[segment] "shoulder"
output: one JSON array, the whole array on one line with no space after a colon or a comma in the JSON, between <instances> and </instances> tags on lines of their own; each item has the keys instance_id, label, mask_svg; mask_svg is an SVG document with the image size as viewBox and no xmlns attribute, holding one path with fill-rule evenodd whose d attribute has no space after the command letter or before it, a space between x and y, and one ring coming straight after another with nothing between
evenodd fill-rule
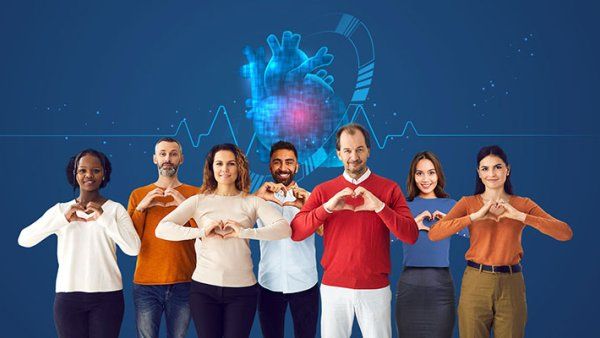
<instances>
[{"instance_id":1,"label":"shoulder","mask_svg":"<svg viewBox=\"0 0 600 338\"><path fill-rule=\"evenodd\" d=\"M183 184L176 189L181 192L185 197L190 197L199 193L199 187L194 186L186 184Z\"/></svg>"},{"instance_id":2,"label":"shoulder","mask_svg":"<svg viewBox=\"0 0 600 338\"><path fill-rule=\"evenodd\" d=\"M344 178L340 175L340 176L336 177L324 182L319 184L314 187L313 192L324 191L337 191L339 187L343 182Z\"/></svg>"},{"instance_id":3,"label":"shoulder","mask_svg":"<svg viewBox=\"0 0 600 338\"><path fill-rule=\"evenodd\" d=\"M126 208L120 203L109 199L102 205L102 207L105 211L108 210L113 210L117 212L126 212Z\"/></svg>"},{"instance_id":4,"label":"shoulder","mask_svg":"<svg viewBox=\"0 0 600 338\"><path fill-rule=\"evenodd\" d=\"M510 200L510 204L518 208L519 207L529 208L537 205L533 200L527 197L518 196L516 195L511 195Z\"/></svg>"},{"instance_id":5,"label":"shoulder","mask_svg":"<svg viewBox=\"0 0 600 338\"><path fill-rule=\"evenodd\" d=\"M142 186L135 189L131 192L131 196L140 196L145 195L152 190L155 189L155 185L154 184L150 184L148 185Z\"/></svg>"}]
</instances>

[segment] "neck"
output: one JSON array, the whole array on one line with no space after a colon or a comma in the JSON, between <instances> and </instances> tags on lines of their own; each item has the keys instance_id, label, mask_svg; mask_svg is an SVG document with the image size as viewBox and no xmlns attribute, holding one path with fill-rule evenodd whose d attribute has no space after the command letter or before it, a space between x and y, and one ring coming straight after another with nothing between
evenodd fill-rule
<instances>
[{"instance_id":1,"label":"neck","mask_svg":"<svg viewBox=\"0 0 600 338\"><path fill-rule=\"evenodd\" d=\"M80 194L78 198L79 203L84 205L92 201L97 201L102 198L100 194L99 190L89 191L84 191L80 190Z\"/></svg>"},{"instance_id":2,"label":"neck","mask_svg":"<svg viewBox=\"0 0 600 338\"><path fill-rule=\"evenodd\" d=\"M182 184L178 179L177 175L175 175L171 177L159 175L158 180L154 184L162 188L174 188Z\"/></svg>"},{"instance_id":3,"label":"neck","mask_svg":"<svg viewBox=\"0 0 600 338\"><path fill-rule=\"evenodd\" d=\"M238 195L240 191L236 188L235 184L228 185L218 184L218 185L214 193L217 195L228 196L233 196Z\"/></svg>"},{"instance_id":4,"label":"neck","mask_svg":"<svg viewBox=\"0 0 600 338\"><path fill-rule=\"evenodd\" d=\"M482 194L482 198L486 200L490 200L495 201L499 199L504 199L507 195L505 192L503 187L494 189L487 188Z\"/></svg>"},{"instance_id":5,"label":"neck","mask_svg":"<svg viewBox=\"0 0 600 338\"><path fill-rule=\"evenodd\" d=\"M433 199L437 198L434 191L427 193L420 193L418 196L423 199Z\"/></svg>"}]
</instances>

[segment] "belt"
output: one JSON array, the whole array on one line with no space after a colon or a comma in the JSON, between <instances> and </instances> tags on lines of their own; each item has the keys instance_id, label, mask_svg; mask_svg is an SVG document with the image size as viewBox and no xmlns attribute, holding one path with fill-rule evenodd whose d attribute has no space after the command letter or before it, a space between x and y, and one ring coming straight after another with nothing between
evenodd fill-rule
<instances>
[{"instance_id":1,"label":"belt","mask_svg":"<svg viewBox=\"0 0 600 338\"><path fill-rule=\"evenodd\" d=\"M493 266L481 264L468 260L467 263L468 266L475 268L481 271L487 271L495 273L514 273L521 272L522 268L521 264L509 265L497 266L491 265Z\"/></svg>"}]
</instances>

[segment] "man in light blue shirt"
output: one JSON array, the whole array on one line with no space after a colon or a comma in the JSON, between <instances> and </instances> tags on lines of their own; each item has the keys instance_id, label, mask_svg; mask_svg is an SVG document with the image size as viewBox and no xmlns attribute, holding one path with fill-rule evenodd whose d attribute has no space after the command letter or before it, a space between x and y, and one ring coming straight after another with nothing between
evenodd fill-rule
<instances>
[{"instance_id":1,"label":"man in light blue shirt","mask_svg":"<svg viewBox=\"0 0 600 338\"><path fill-rule=\"evenodd\" d=\"M262 330L264 338L283 338L286 308L289 305L294 325L294 334L295 338L304 337L315 338L317 325L319 308L319 297L318 276L316 266L316 260L315 239L313 235L300 242L294 242L289 238L273 241L260 241L261 258L259 265L258 280L260 287L258 310ZM274 182L266 182L256 191L255 195L269 201L276 209L280 211L286 220L291 221L301 208L308 197L309 193L296 185L294 177L298 170L297 151L292 143L280 141L272 145L270 155L270 169ZM257 223L258 227L263 227L259 219Z\"/></svg>"}]
</instances>

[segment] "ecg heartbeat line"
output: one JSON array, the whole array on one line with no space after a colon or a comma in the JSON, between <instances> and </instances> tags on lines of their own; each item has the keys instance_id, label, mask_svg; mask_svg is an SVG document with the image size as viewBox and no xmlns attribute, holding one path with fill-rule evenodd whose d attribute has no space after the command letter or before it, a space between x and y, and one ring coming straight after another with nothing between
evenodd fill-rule
<instances>
[{"instance_id":1,"label":"ecg heartbeat line","mask_svg":"<svg viewBox=\"0 0 600 338\"><path fill-rule=\"evenodd\" d=\"M388 134L380 138L374 128L371 119L367 114L362 104L350 104L340 122L338 127L341 126L343 120L347 117L350 110L355 109L349 121L356 122L360 117L364 119L367 127L377 147L382 150L387 146L388 142L399 138L403 138L410 135L411 133L418 137L434 138L496 138L517 137L536 138L543 137L547 138L552 137L583 137L596 136L598 135L580 134L533 133L426 133L420 132L410 120L406 122L401 132L399 133ZM183 118L179 123L175 131L171 133L104 134L0 134L1 138L78 138L82 137L115 138L149 138L172 137L179 136L181 133L186 134L194 148L198 148L201 144L202 139L211 135L215 125L221 115L225 118L227 125L228 132L236 145L240 146L238 139L231 122L229 115L225 106L220 105L214 115L207 131L194 136L187 119ZM256 138L256 134L254 132L246 148L246 153L249 153ZM335 135L335 131L324 141L326 142Z\"/></svg>"}]
</instances>

